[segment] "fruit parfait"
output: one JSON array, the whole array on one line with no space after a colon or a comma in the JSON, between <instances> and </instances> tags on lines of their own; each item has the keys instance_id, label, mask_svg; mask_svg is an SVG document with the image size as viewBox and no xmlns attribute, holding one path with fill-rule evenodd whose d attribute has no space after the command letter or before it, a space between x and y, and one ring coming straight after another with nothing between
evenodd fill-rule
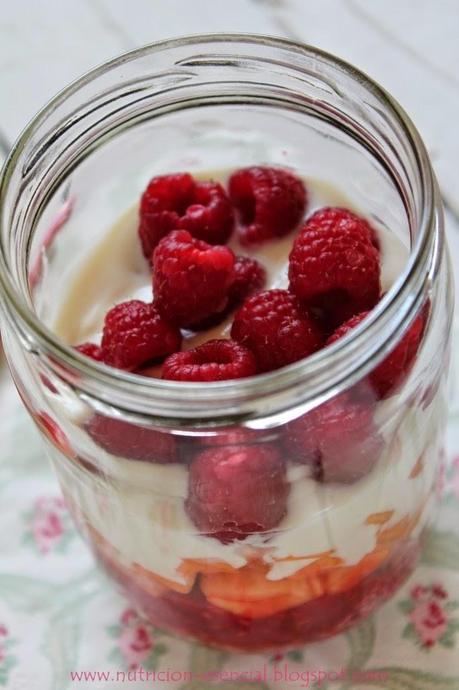
<instances>
[{"instance_id":1,"label":"fruit parfait","mask_svg":"<svg viewBox=\"0 0 459 690\"><path fill-rule=\"evenodd\" d=\"M21 397L41 431L71 514L99 563L146 619L159 627L224 649L248 651L284 649L335 635L371 613L397 590L415 568L425 528L434 513L443 440L444 380L447 367L452 301L437 189L420 139L402 111L370 80L327 54L274 40L230 37L184 39L128 55L76 83L33 123L10 160L5 175L2 228L5 350ZM128 74L146 91L137 99ZM188 88L199 98L190 109ZM29 185L20 184L19 175L32 175ZM114 100L106 104L108 85Z\"/></svg>"}]
</instances>

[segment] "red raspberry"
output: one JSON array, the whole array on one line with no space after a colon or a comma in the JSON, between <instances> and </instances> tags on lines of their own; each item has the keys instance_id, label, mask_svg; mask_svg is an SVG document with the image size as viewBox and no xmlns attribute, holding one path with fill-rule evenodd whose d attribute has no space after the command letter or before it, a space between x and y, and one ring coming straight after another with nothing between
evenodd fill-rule
<instances>
[{"instance_id":1,"label":"red raspberry","mask_svg":"<svg viewBox=\"0 0 459 690\"><path fill-rule=\"evenodd\" d=\"M325 229L336 227L340 228L343 234L350 234L355 235L360 234L362 241L372 244L375 248L379 250L379 240L375 230L366 219L358 215L347 209L339 207L322 207L313 214L307 221L307 223L313 221L315 225Z\"/></svg>"},{"instance_id":2,"label":"red raspberry","mask_svg":"<svg viewBox=\"0 0 459 690\"><path fill-rule=\"evenodd\" d=\"M198 455L190 467L189 480L189 492L186 504L187 511L195 524L201 531L226 543L238 539L243 539L250 533L267 531L277 526L286 513L286 506L289 488L286 478L286 469L285 462L277 451L272 446L252 445L254 446L232 445L207 450Z\"/></svg>"},{"instance_id":3,"label":"red raspberry","mask_svg":"<svg viewBox=\"0 0 459 690\"><path fill-rule=\"evenodd\" d=\"M428 312L427 305L416 318L401 340L390 353L369 375L369 380L379 398L384 398L391 394L405 379L414 363L424 333ZM366 311L359 314L346 322L328 339L326 344L330 345L346 335L354 328L360 324L370 312Z\"/></svg>"},{"instance_id":4,"label":"red raspberry","mask_svg":"<svg viewBox=\"0 0 459 690\"><path fill-rule=\"evenodd\" d=\"M162 464L178 462L178 456L175 439L171 434L133 424L120 419L111 418L96 413L85 425L86 430L95 443L111 454L125 458Z\"/></svg>"},{"instance_id":5,"label":"red raspberry","mask_svg":"<svg viewBox=\"0 0 459 690\"><path fill-rule=\"evenodd\" d=\"M235 306L242 303L247 297L263 288L266 280L266 272L263 266L257 260L244 256L237 256L234 267L235 277L229 291L229 301L231 305Z\"/></svg>"},{"instance_id":6,"label":"red raspberry","mask_svg":"<svg viewBox=\"0 0 459 690\"><path fill-rule=\"evenodd\" d=\"M228 302L228 291L234 279L234 254L229 248L221 246L212 246L200 240L195 239L185 230L173 232L161 240L154 252L153 259L153 283L155 304L163 316L172 323L185 327L190 326L214 314L224 310Z\"/></svg>"},{"instance_id":7,"label":"red raspberry","mask_svg":"<svg viewBox=\"0 0 459 690\"><path fill-rule=\"evenodd\" d=\"M325 209L314 214L303 226L294 243L290 256L289 270L290 290L308 307L324 311L327 318L335 326L356 313L373 307L378 301L380 294L380 278L379 251L372 245L371 230L367 224L348 212L335 209Z\"/></svg>"},{"instance_id":8,"label":"red raspberry","mask_svg":"<svg viewBox=\"0 0 459 690\"><path fill-rule=\"evenodd\" d=\"M79 345L74 348L82 354L97 361L104 362L104 356L102 348L96 344L88 342Z\"/></svg>"},{"instance_id":9,"label":"red raspberry","mask_svg":"<svg viewBox=\"0 0 459 690\"><path fill-rule=\"evenodd\" d=\"M227 306L222 312L213 315L193 325L193 330L198 331L208 330L215 327L220 323L249 296L263 287L266 279L266 272L263 266L257 261L248 257L242 256L238 256L235 261L234 268L235 277L228 291L228 301Z\"/></svg>"},{"instance_id":10,"label":"red raspberry","mask_svg":"<svg viewBox=\"0 0 459 690\"><path fill-rule=\"evenodd\" d=\"M179 228L186 230L194 237L213 245L226 243L230 237L234 224L234 214L232 206L221 184L214 182L196 182L192 203L187 209L180 221Z\"/></svg>"},{"instance_id":11,"label":"red raspberry","mask_svg":"<svg viewBox=\"0 0 459 690\"><path fill-rule=\"evenodd\" d=\"M240 230L241 241L247 244L261 242L271 238L284 236L296 227L305 213L307 201L307 193L303 182L289 171L283 169L264 166L255 166L242 169L234 173L229 180L229 197L239 213L242 226Z\"/></svg>"},{"instance_id":12,"label":"red raspberry","mask_svg":"<svg viewBox=\"0 0 459 690\"><path fill-rule=\"evenodd\" d=\"M319 329L315 323L300 306L295 297L285 290L276 289L259 293L249 298L238 311L235 316L231 332L231 336L237 341L247 346L255 355L259 371L269 371L286 365L308 356L321 347L323 339Z\"/></svg>"},{"instance_id":13,"label":"red raspberry","mask_svg":"<svg viewBox=\"0 0 459 690\"><path fill-rule=\"evenodd\" d=\"M179 330L164 320L155 306L138 300L132 300L116 305L106 314L102 339L102 346L105 362L115 367L132 370L152 361L159 360L179 349L181 344L181 335Z\"/></svg>"},{"instance_id":14,"label":"red raspberry","mask_svg":"<svg viewBox=\"0 0 459 690\"><path fill-rule=\"evenodd\" d=\"M375 370L371 373L371 380L374 387L381 398L386 397L393 392L395 388L399 386L409 373L413 365L420 346L422 341L428 316L429 309L428 304L416 318L400 342Z\"/></svg>"},{"instance_id":15,"label":"red raspberry","mask_svg":"<svg viewBox=\"0 0 459 690\"><path fill-rule=\"evenodd\" d=\"M352 317L337 328L331 336L327 339L326 344L327 346L332 344L348 334L352 330L360 324L370 313L370 311L364 311Z\"/></svg>"},{"instance_id":16,"label":"red raspberry","mask_svg":"<svg viewBox=\"0 0 459 690\"><path fill-rule=\"evenodd\" d=\"M219 183L209 182L196 182L188 172L154 177L148 185L141 198L139 234L145 256L150 260L153 251L159 241L171 231L178 229L186 229L195 237L213 244L224 243L229 239L234 223L234 214L228 198L223 188Z\"/></svg>"},{"instance_id":17,"label":"red raspberry","mask_svg":"<svg viewBox=\"0 0 459 690\"><path fill-rule=\"evenodd\" d=\"M245 347L231 340L211 340L196 348L183 352L178 352L169 356L164 362L162 370L162 378L171 380L184 381L219 381L256 375L256 363L254 355Z\"/></svg>"},{"instance_id":18,"label":"red raspberry","mask_svg":"<svg viewBox=\"0 0 459 690\"><path fill-rule=\"evenodd\" d=\"M344 394L335 398L287 425L286 430L287 445L295 461L310 465L315 478L324 482L332 482L351 483L361 478L369 472L378 460L384 444L375 427L373 419L373 410L370 406L352 401L348 395Z\"/></svg>"},{"instance_id":19,"label":"red raspberry","mask_svg":"<svg viewBox=\"0 0 459 690\"><path fill-rule=\"evenodd\" d=\"M186 172L155 177L150 181L141 198L139 214L140 219L139 228L139 234L144 254L150 260L153 251L160 240L172 230L177 228L180 218L191 203L195 184L191 175Z\"/></svg>"}]
</instances>

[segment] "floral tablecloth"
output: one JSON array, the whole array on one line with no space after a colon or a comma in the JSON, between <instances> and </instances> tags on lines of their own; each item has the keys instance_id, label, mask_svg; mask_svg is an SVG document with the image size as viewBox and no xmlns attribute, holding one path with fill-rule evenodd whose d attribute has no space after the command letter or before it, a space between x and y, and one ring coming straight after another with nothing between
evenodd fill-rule
<instances>
[{"instance_id":1,"label":"floral tablecloth","mask_svg":"<svg viewBox=\"0 0 459 690\"><path fill-rule=\"evenodd\" d=\"M330 690L385 688L391 690L459 690L459 406L453 372L446 464L443 474L443 500L436 524L429 530L420 566L394 599L357 628L339 637L282 655L231 655L184 642L144 624L96 568L89 552L74 529L51 469L43 456L37 433L23 410L3 364L0 379L0 686L13 690L40 690L146 688L189 690L288 690L296 688L326 688Z\"/></svg>"}]
</instances>

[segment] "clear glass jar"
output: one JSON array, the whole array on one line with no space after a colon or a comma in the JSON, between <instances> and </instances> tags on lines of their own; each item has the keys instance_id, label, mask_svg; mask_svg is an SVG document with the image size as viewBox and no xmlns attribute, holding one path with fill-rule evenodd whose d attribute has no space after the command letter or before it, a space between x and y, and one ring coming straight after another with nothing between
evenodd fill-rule
<instances>
[{"instance_id":1,"label":"clear glass jar","mask_svg":"<svg viewBox=\"0 0 459 690\"><path fill-rule=\"evenodd\" d=\"M26 129L10 155L1 182L1 240L2 336L11 371L24 403L40 429L74 519L103 568L118 582L136 607L157 626L224 648L248 650L279 649L330 636L361 620L391 595L414 569L423 531L435 505L436 474L443 441L444 397L453 302L439 193L423 144L409 119L388 94L355 68L313 48L271 38L226 35L187 38L150 46L123 56L89 73L55 98ZM60 298L85 254L139 194L148 176L158 171L231 168L260 163L283 164L341 189L365 217L389 229L410 250L405 268L369 317L345 338L302 361L260 377L202 385L155 380L108 368L84 357L54 336L52 328ZM246 470L236 478L215 478L211 464L220 457L246 461ZM391 389L381 392L376 383L381 362L394 371L402 347L405 361ZM246 525L225 518L233 509L247 516ZM207 528L195 516L212 506Z\"/></svg>"}]
</instances>

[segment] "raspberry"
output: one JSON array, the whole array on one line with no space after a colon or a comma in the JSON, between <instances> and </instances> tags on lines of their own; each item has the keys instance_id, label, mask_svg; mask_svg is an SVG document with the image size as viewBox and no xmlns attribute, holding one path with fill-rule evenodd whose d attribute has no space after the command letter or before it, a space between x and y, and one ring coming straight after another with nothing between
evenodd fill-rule
<instances>
[{"instance_id":1,"label":"raspberry","mask_svg":"<svg viewBox=\"0 0 459 690\"><path fill-rule=\"evenodd\" d=\"M369 380L379 398L385 398L397 388L407 376L413 364L423 336L428 313L427 305L416 318L401 340L390 353L369 375ZM368 311L359 314L346 322L328 339L326 344L330 345L343 337L362 322L369 313Z\"/></svg>"},{"instance_id":2,"label":"raspberry","mask_svg":"<svg viewBox=\"0 0 459 690\"><path fill-rule=\"evenodd\" d=\"M323 340L319 329L304 309L300 307L295 297L285 290L276 289L259 293L249 298L238 311L235 316L231 332L231 336L237 341L247 346L255 355L259 371L269 371L286 365L308 356L321 347Z\"/></svg>"},{"instance_id":3,"label":"raspberry","mask_svg":"<svg viewBox=\"0 0 459 690\"><path fill-rule=\"evenodd\" d=\"M186 230L194 237L213 245L226 243L230 237L234 224L234 214L233 209L224 189L219 183L211 182L196 182L192 203L179 221L179 228Z\"/></svg>"},{"instance_id":4,"label":"raspberry","mask_svg":"<svg viewBox=\"0 0 459 690\"><path fill-rule=\"evenodd\" d=\"M250 533L266 531L276 527L285 515L289 486L286 480L286 469L285 462L277 451L271 446L253 445L254 446L232 445L203 451L191 465L189 476L189 492L186 504L187 511L195 524L201 531L226 543L238 539L243 539Z\"/></svg>"},{"instance_id":5,"label":"raspberry","mask_svg":"<svg viewBox=\"0 0 459 690\"><path fill-rule=\"evenodd\" d=\"M335 209L325 209L314 214L303 226L294 243L290 256L289 270L290 290L308 307L324 311L327 318L335 326L358 312L371 308L377 303L380 295L380 276L379 253L372 243L371 229L366 222L350 213Z\"/></svg>"},{"instance_id":6,"label":"raspberry","mask_svg":"<svg viewBox=\"0 0 459 690\"><path fill-rule=\"evenodd\" d=\"M102 348L96 344L88 342L79 345L74 348L82 354L97 361L104 362L104 354Z\"/></svg>"},{"instance_id":7,"label":"raspberry","mask_svg":"<svg viewBox=\"0 0 459 690\"><path fill-rule=\"evenodd\" d=\"M375 229L371 226L367 220L347 209L338 207L323 207L315 212L307 221L308 223L313 221L316 226L326 229L337 227L341 230L343 234L360 234L362 241L371 244L379 251L379 241Z\"/></svg>"},{"instance_id":8,"label":"raspberry","mask_svg":"<svg viewBox=\"0 0 459 690\"><path fill-rule=\"evenodd\" d=\"M296 227L305 213L307 201L307 193L303 182L290 172L282 169L263 166L255 166L242 169L234 173L229 180L229 197L239 213L241 223L240 232L241 242L248 244L260 242L271 238L284 236Z\"/></svg>"},{"instance_id":9,"label":"raspberry","mask_svg":"<svg viewBox=\"0 0 459 690\"><path fill-rule=\"evenodd\" d=\"M371 374L371 381L380 398L386 397L393 392L395 388L399 386L409 373L413 365L423 337L428 316L428 305L416 318L400 342L375 370Z\"/></svg>"},{"instance_id":10,"label":"raspberry","mask_svg":"<svg viewBox=\"0 0 459 690\"><path fill-rule=\"evenodd\" d=\"M115 367L131 370L140 367L148 362L161 359L180 348L181 340L181 335L179 330L165 321L154 305L137 300L133 300L116 305L106 314L102 339L102 346L105 362Z\"/></svg>"},{"instance_id":11,"label":"raspberry","mask_svg":"<svg viewBox=\"0 0 459 690\"><path fill-rule=\"evenodd\" d=\"M154 252L153 259L153 283L155 304L162 315L170 322L183 327L191 326L208 317L224 310L228 302L228 292L234 278L234 254L229 248L221 246L212 246L200 240L195 239L185 230L173 232L161 240Z\"/></svg>"},{"instance_id":12,"label":"raspberry","mask_svg":"<svg viewBox=\"0 0 459 690\"><path fill-rule=\"evenodd\" d=\"M191 203L194 187L194 181L191 175L186 172L155 177L150 181L141 198L139 216L139 235L145 257L150 259L153 251L160 240L172 230L177 228L181 216Z\"/></svg>"},{"instance_id":13,"label":"raspberry","mask_svg":"<svg viewBox=\"0 0 459 690\"><path fill-rule=\"evenodd\" d=\"M108 417L95 413L85 425L86 430L95 443L111 454L125 458L162 464L177 462L178 460L175 439L171 434L133 424L123 420Z\"/></svg>"},{"instance_id":14,"label":"raspberry","mask_svg":"<svg viewBox=\"0 0 459 690\"><path fill-rule=\"evenodd\" d=\"M332 344L348 334L352 330L360 324L370 313L370 311L365 311L352 317L337 328L333 334L327 339L326 344L327 346Z\"/></svg>"},{"instance_id":15,"label":"raspberry","mask_svg":"<svg viewBox=\"0 0 459 690\"><path fill-rule=\"evenodd\" d=\"M140 211L139 234L144 254L149 260L158 242L172 230L186 229L195 237L213 244L224 243L229 239L234 223L234 214L228 198L223 188L219 183L209 182L196 182L189 173L176 173L152 178L141 198Z\"/></svg>"},{"instance_id":16,"label":"raspberry","mask_svg":"<svg viewBox=\"0 0 459 690\"><path fill-rule=\"evenodd\" d=\"M295 461L310 465L315 479L325 482L351 483L361 478L371 470L381 454L383 443L374 425L372 407L352 401L348 395L344 394L326 403L286 426L287 445Z\"/></svg>"},{"instance_id":17,"label":"raspberry","mask_svg":"<svg viewBox=\"0 0 459 690\"><path fill-rule=\"evenodd\" d=\"M163 379L182 381L219 381L250 376L256 374L256 363L254 355L245 347L231 340L211 340L196 348L183 352L179 352L169 356L163 364L162 375Z\"/></svg>"},{"instance_id":18,"label":"raspberry","mask_svg":"<svg viewBox=\"0 0 459 690\"><path fill-rule=\"evenodd\" d=\"M264 285L266 280L266 272L263 266L257 260L243 256L237 256L235 262L234 268L235 274L235 278L229 290L229 301L231 305L235 306L240 304L249 296L255 292L259 291Z\"/></svg>"},{"instance_id":19,"label":"raspberry","mask_svg":"<svg viewBox=\"0 0 459 690\"><path fill-rule=\"evenodd\" d=\"M223 311L213 315L193 325L193 330L198 331L208 330L215 327L228 317L231 312L236 308L241 305L245 298L256 292L262 288L265 282L266 276L266 272L263 266L257 261L248 257L242 256L238 256L235 261L234 268L235 277L228 291L228 301L227 306Z\"/></svg>"}]
</instances>

